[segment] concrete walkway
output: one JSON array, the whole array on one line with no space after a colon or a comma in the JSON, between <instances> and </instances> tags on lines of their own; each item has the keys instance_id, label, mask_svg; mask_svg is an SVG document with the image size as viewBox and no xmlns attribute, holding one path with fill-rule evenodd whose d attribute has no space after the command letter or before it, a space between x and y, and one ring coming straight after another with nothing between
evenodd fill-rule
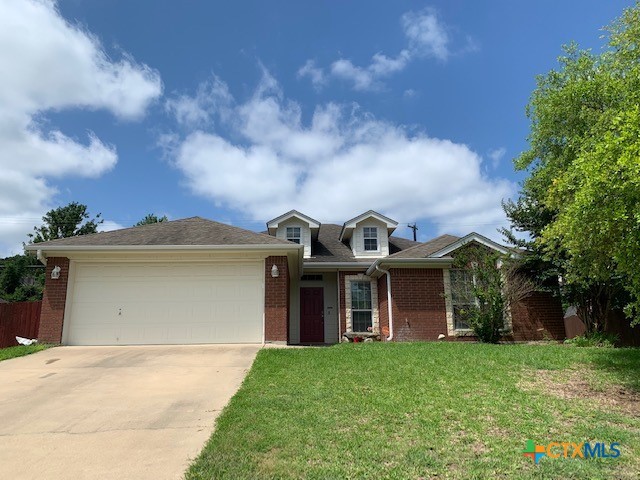
<instances>
[{"instance_id":1,"label":"concrete walkway","mask_svg":"<svg viewBox=\"0 0 640 480\"><path fill-rule=\"evenodd\" d=\"M57 347L25 357L0 362L0 474L2 478L21 479L180 479L190 461L197 455L212 432L215 418L237 390L259 350L259 345L209 345L202 346L70 347Z\"/></svg>"}]
</instances>

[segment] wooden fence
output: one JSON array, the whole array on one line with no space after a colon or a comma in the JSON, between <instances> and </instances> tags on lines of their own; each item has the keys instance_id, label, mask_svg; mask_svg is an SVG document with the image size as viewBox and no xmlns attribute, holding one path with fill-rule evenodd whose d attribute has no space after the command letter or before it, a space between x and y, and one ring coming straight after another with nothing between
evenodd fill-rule
<instances>
[{"instance_id":1,"label":"wooden fence","mask_svg":"<svg viewBox=\"0 0 640 480\"><path fill-rule=\"evenodd\" d=\"M18 345L15 337L18 336L26 338L37 338L39 327L42 302L27 302L5 303L0 303L0 348Z\"/></svg>"},{"instance_id":2,"label":"wooden fence","mask_svg":"<svg viewBox=\"0 0 640 480\"><path fill-rule=\"evenodd\" d=\"M609 316L606 333L618 336L618 346L627 346L640 347L640 325L631 328L630 320L625 318L624 314L620 311L612 311ZM584 334L586 330L584 325L577 315L573 314L564 318L566 334L567 338L572 338Z\"/></svg>"}]
</instances>

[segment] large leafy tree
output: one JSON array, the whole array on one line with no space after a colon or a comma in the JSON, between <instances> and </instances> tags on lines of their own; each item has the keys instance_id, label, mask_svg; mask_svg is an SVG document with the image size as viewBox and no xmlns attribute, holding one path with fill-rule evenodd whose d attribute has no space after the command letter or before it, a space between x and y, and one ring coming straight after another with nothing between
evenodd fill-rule
<instances>
[{"instance_id":1,"label":"large leafy tree","mask_svg":"<svg viewBox=\"0 0 640 480\"><path fill-rule=\"evenodd\" d=\"M28 235L30 239L29 243L38 243L56 239L88 234L97 232L97 226L104 221L100 218L101 214L97 214L94 218L91 218L87 210L87 206L76 202L72 202L66 206L53 209L46 213L43 217L44 224L39 227L34 227L34 233Z\"/></svg>"},{"instance_id":2,"label":"large leafy tree","mask_svg":"<svg viewBox=\"0 0 640 480\"><path fill-rule=\"evenodd\" d=\"M166 215L161 217L156 216L158 215L152 214L148 214L142 219L133 226L139 226L143 225L159 223L163 222L168 221L168 219Z\"/></svg>"},{"instance_id":3,"label":"large leafy tree","mask_svg":"<svg viewBox=\"0 0 640 480\"><path fill-rule=\"evenodd\" d=\"M569 302L577 304L579 313L591 331L605 328L609 310L624 301L629 317L636 317L640 303L640 269L636 268L640 243L640 2L626 11L609 29L608 48L599 54L580 50L573 44L565 47L566 55L559 59L561 68L539 77L527 110L531 123L528 149L515 162L516 168L528 171L519 200L505 203L505 210L516 230L530 232L533 258L547 265L547 272L561 275L564 282L564 292ZM519 241L507 234L514 244Z\"/></svg>"},{"instance_id":4,"label":"large leafy tree","mask_svg":"<svg viewBox=\"0 0 640 480\"><path fill-rule=\"evenodd\" d=\"M44 270L39 268L39 263L34 257L23 255L17 255L0 261L1 268L0 271L0 298L10 302L33 301L41 299L44 285Z\"/></svg>"}]
</instances>

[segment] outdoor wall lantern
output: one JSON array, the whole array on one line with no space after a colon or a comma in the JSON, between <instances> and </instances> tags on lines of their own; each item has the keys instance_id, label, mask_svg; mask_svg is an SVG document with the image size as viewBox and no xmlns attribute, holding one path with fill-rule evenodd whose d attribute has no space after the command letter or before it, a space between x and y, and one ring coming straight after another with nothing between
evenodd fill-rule
<instances>
[{"instance_id":1,"label":"outdoor wall lantern","mask_svg":"<svg viewBox=\"0 0 640 480\"><path fill-rule=\"evenodd\" d=\"M274 264L271 269L271 275L274 279L275 278L279 277L279 270L277 266L277 265Z\"/></svg>"},{"instance_id":2,"label":"outdoor wall lantern","mask_svg":"<svg viewBox=\"0 0 640 480\"><path fill-rule=\"evenodd\" d=\"M52 270L51 274L51 278L54 279L59 279L61 270L61 267L57 266L55 266Z\"/></svg>"}]
</instances>

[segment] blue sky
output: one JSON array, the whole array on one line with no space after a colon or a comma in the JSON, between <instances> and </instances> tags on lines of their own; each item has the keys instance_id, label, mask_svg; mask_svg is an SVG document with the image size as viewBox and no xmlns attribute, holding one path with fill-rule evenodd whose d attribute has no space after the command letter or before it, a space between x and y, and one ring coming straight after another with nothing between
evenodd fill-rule
<instances>
[{"instance_id":1,"label":"blue sky","mask_svg":"<svg viewBox=\"0 0 640 480\"><path fill-rule=\"evenodd\" d=\"M633 1L562 2L540 1L251 2L67 0L24 2L0 2L0 112L0 254L18 253L20 244L45 211L75 200L87 204L93 214L101 212L107 229L131 225L150 212L176 219L197 215L256 230L263 229L265 221L294 207L322 222L340 223L372 207L404 224L417 221L421 241L443 232L463 234L473 230L496 237L495 229L505 223L499 200L515 195L522 174L513 171L511 159L526 148L528 126L524 108L535 85L535 76L554 68L563 44L575 39L583 48L602 48L601 29ZM409 237L411 231L401 224L396 234Z\"/></svg>"}]
</instances>

